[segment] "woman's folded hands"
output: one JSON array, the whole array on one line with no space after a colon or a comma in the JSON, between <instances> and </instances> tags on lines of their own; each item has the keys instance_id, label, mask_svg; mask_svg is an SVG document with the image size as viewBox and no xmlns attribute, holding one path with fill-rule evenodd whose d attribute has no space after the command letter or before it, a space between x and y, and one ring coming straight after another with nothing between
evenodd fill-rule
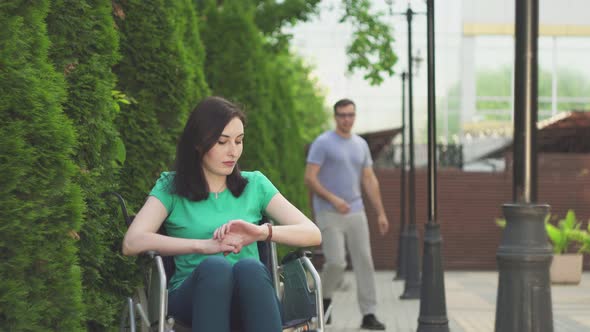
<instances>
[{"instance_id":1,"label":"woman's folded hands","mask_svg":"<svg viewBox=\"0 0 590 332\"><path fill-rule=\"evenodd\" d=\"M218 241L222 246L226 246L226 249L230 249L224 251L224 255L231 253L239 253L243 247L257 241L265 239L265 227L247 222L243 220L231 220L214 231L213 239Z\"/></svg>"}]
</instances>

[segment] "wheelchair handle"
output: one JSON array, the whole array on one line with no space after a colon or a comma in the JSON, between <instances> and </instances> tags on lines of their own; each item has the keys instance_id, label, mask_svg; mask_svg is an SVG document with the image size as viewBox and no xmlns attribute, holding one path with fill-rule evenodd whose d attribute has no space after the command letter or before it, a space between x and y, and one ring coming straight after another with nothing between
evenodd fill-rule
<instances>
[{"instance_id":1,"label":"wheelchair handle","mask_svg":"<svg viewBox=\"0 0 590 332\"><path fill-rule=\"evenodd\" d=\"M120 204L121 209L125 222L128 228L130 226L133 220L133 216L129 216L125 200L123 198L119 193L115 192L105 192L100 195L104 197L105 197L110 194L116 196L116 197Z\"/></svg>"}]
</instances>

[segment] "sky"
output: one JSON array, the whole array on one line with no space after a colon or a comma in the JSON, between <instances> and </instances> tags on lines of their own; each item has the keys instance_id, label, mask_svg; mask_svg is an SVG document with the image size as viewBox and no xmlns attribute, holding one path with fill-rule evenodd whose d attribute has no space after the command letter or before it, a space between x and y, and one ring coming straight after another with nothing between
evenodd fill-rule
<instances>
[{"instance_id":1,"label":"sky","mask_svg":"<svg viewBox=\"0 0 590 332\"><path fill-rule=\"evenodd\" d=\"M293 50L305 58L306 62L314 68L313 73L326 97L328 108L341 98L351 98L356 102L358 114L354 131L360 133L388 129L401 126L401 79L399 73L407 69L407 24L405 16L398 14L406 11L409 2L415 12L425 12L426 6L424 0L394 1L393 9L394 15L386 17L392 27L395 38L394 48L398 57L394 76L386 79L380 86L372 86L364 80L362 72L347 73L346 45L351 41L352 28L338 22L342 14L342 0L324 0L321 4L321 14L313 20L287 30L293 34ZM444 121L449 107L446 96L450 88L459 84L461 75L461 47L464 12L471 9L470 15L485 20L485 12L470 2L467 9L464 1L474 1L499 6L508 6L510 1L502 0L492 3L482 0L435 0L436 70L437 122ZM561 38L556 40L558 53L553 52L553 38L542 36L539 40L539 67L550 69L555 58L557 65L576 69L590 77L590 67L586 64L590 51L590 38ZM513 65L514 39L509 36L487 36L476 38L475 60L477 71ZM425 130L427 99L426 62L424 60L413 77L415 125L417 133ZM426 60L426 15L414 16L412 28L414 55L419 54ZM558 19L567 22L572 16L567 13L546 13L549 2L559 3L559 0L540 0L541 24L548 20L543 17L551 16L549 24ZM389 8L384 0L372 0L374 9L389 13ZM567 0L575 7L584 4L583 0ZM579 12L589 12L590 2L583 8ZM585 21L581 13L576 19ZM513 22L513 18L506 18L506 22Z\"/></svg>"}]
</instances>

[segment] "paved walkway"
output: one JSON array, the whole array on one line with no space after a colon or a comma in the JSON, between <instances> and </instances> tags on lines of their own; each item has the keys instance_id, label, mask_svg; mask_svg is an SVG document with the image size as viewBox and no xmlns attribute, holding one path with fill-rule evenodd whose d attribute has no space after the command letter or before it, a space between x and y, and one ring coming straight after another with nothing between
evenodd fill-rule
<instances>
[{"instance_id":1,"label":"paved walkway","mask_svg":"<svg viewBox=\"0 0 590 332\"><path fill-rule=\"evenodd\" d=\"M496 297L498 278L497 272L453 272L445 272L445 281L447 309L450 331L455 332L490 332L494 331ZM585 272L581 284L574 286L554 285L552 288L554 332L577 332L590 331L590 272ZM403 293L404 281L392 281L395 271L378 271L377 275L379 308L377 315L387 326L387 331L408 332L415 332L417 328L417 320L419 313L419 300L400 300L399 295ZM327 331L332 332L344 332L359 331L361 318L356 301L356 288L353 272L346 272L346 279L349 289L338 293L334 296L335 307L333 315L333 324L328 326Z\"/></svg>"}]
</instances>

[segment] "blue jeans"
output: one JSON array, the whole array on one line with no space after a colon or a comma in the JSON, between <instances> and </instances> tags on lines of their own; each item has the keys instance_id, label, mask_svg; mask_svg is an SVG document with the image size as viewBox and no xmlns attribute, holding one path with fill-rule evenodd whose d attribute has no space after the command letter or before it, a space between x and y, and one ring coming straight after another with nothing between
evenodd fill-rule
<instances>
[{"instance_id":1,"label":"blue jeans","mask_svg":"<svg viewBox=\"0 0 590 332\"><path fill-rule=\"evenodd\" d=\"M265 266L259 261L254 259L243 259L233 265L223 258L218 256L211 256L203 261L181 285L169 294L169 313L181 322L192 325L192 332L228 332L238 329L245 332L282 332L282 325L279 304L269 272Z\"/></svg>"}]
</instances>

